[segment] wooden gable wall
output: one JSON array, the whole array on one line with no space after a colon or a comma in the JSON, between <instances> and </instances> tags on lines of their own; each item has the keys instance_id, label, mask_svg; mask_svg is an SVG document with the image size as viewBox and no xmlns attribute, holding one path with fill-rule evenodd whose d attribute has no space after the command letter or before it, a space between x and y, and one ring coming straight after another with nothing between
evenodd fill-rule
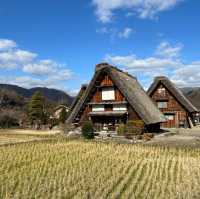
<instances>
[{"instance_id":1,"label":"wooden gable wall","mask_svg":"<svg viewBox=\"0 0 200 199\"><path fill-rule=\"evenodd\" d=\"M167 88L161 83L160 83L155 90L151 96L151 97L155 102L160 101L166 101L164 100L168 101L168 107L166 108L160 109L163 111L187 111L184 108L179 102ZM163 88L165 89L165 93L164 95L159 93L159 89L162 89Z\"/></svg>"},{"instance_id":2,"label":"wooden gable wall","mask_svg":"<svg viewBox=\"0 0 200 199\"><path fill-rule=\"evenodd\" d=\"M99 86L96 90L90 102L95 102L97 103L102 102L102 97L101 93L102 95L101 88L104 87L114 87L115 91L115 101L118 102L125 101L125 98L120 91L114 84L111 78L107 75L105 75L101 80L100 78L98 85L99 83L98 87Z\"/></svg>"},{"instance_id":3,"label":"wooden gable wall","mask_svg":"<svg viewBox=\"0 0 200 199\"><path fill-rule=\"evenodd\" d=\"M170 91L161 83L159 83L159 84L150 97L152 98L156 105L157 107L157 102L160 101L167 101L167 108L160 108L161 112L162 112L165 114L170 113L174 113L174 120L168 121L162 124L164 125L161 126L166 127L179 127L179 125L181 121L185 121L188 122L187 114L188 116L188 114L186 110ZM159 89L161 89L164 88L165 90L164 94L160 93L159 94Z\"/></svg>"},{"instance_id":4,"label":"wooden gable wall","mask_svg":"<svg viewBox=\"0 0 200 199\"><path fill-rule=\"evenodd\" d=\"M102 90L101 92L102 87L114 87L115 91L115 102L122 102L127 100L125 98L119 89L115 86L111 78L106 74L105 74L101 76L100 76L96 83L96 87L94 88L88 101L86 102L89 103L98 103L103 102L102 99L102 94L101 96ZM90 105L85 105L85 106L80 115L81 115L80 120L82 122L90 119L88 115L92 110L92 106ZM136 111L128 104L127 105L129 120L140 120L140 118ZM105 107L105 111L111 111L111 110L108 105Z\"/></svg>"}]
</instances>

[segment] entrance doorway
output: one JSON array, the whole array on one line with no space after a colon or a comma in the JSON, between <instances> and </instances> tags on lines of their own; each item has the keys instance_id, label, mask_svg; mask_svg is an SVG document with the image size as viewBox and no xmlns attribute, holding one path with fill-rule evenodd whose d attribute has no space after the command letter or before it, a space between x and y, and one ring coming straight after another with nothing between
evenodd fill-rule
<instances>
[{"instance_id":1,"label":"entrance doorway","mask_svg":"<svg viewBox=\"0 0 200 199\"><path fill-rule=\"evenodd\" d=\"M126 117L124 116L115 117L111 116L94 116L92 117L91 118L92 122L94 126L95 131L115 131L117 126L122 123L126 123Z\"/></svg>"}]
</instances>

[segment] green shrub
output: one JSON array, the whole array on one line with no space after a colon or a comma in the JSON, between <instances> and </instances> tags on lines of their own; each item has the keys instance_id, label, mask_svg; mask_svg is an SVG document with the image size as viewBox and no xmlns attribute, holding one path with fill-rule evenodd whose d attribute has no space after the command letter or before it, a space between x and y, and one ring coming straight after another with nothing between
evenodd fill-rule
<instances>
[{"instance_id":1,"label":"green shrub","mask_svg":"<svg viewBox=\"0 0 200 199\"><path fill-rule=\"evenodd\" d=\"M130 121L134 126L140 128L144 128L144 122L141 120L132 120L134 121Z\"/></svg>"},{"instance_id":2,"label":"green shrub","mask_svg":"<svg viewBox=\"0 0 200 199\"><path fill-rule=\"evenodd\" d=\"M135 136L142 135L144 132L144 125L143 121L139 120L130 120L126 123L128 124L120 124L117 130L118 135L124 135L126 138L131 139L132 139L134 135Z\"/></svg>"},{"instance_id":3,"label":"green shrub","mask_svg":"<svg viewBox=\"0 0 200 199\"><path fill-rule=\"evenodd\" d=\"M119 124L118 128L117 129L117 134L120 135L125 135L126 133L126 125L124 124Z\"/></svg>"},{"instance_id":4,"label":"green shrub","mask_svg":"<svg viewBox=\"0 0 200 199\"><path fill-rule=\"evenodd\" d=\"M133 121L131 120L127 122L126 127L126 134L129 135L141 135L143 133L144 129L144 124L141 120L137 120Z\"/></svg>"},{"instance_id":5,"label":"green shrub","mask_svg":"<svg viewBox=\"0 0 200 199\"><path fill-rule=\"evenodd\" d=\"M82 134L84 138L89 139L93 139L94 137L94 131L92 122L88 121L87 121L83 123L82 128Z\"/></svg>"}]
</instances>

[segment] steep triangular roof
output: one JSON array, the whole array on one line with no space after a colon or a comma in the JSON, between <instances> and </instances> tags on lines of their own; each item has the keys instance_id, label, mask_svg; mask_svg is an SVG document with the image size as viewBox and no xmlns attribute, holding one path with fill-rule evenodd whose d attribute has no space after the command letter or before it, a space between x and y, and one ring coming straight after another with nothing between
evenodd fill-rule
<instances>
[{"instance_id":1,"label":"steep triangular roof","mask_svg":"<svg viewBox=\"0 0 200 199\"><path fill-rule=\"evenodd\" d=\"M80 91L79 92L73 101L70 107L70 113L72 111L82 96L87 88L88 85L87 84L83 84L81 87Z\"/></svg>"},{"instance_id":2,"label":"steep triangular roof","mask_svg":"<svg viewBox=\"0 0 200 199\"><path fill-rule=\"evenodd\" d=\"M92 79L85 92L82 96L80 100L79 100L69 116L67 122L73 122L76 118L78 114L82 107L86 104L88 99L89 99L89 95L94 88L95 83L97 79L101 73L105 73L108 74L114 83L125 97L129 103L145 123L146 124L151 124L158 123L166 121L165 120L164 116L155 105L153 102L143 89L138 82L136 78L118 69L117 68L107 64L99 64Z\"/></svg>"},{"instance_id":3,"label":"steep triangular roof","mask_svg":"<svg viewBox=\"0 0 200 199\"><path fill-rule=\"evenodd\" d=\"M198 111L196 107L188 100L179 88L166 77L164 76L159 76L155 78L153 83L151 85L147 92L150 97L159 84L160 83L162 83L173 95L185 109L189 112L196 112Z\"/></svg>"}]
</instances>

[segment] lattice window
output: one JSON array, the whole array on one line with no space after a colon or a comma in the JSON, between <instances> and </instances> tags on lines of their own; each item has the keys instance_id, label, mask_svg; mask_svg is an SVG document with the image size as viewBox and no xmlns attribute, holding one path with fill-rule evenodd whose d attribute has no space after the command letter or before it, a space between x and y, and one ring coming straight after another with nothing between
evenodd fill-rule
<instances>
[{"instance_id":1,"label":"lattice window","mask_svg":"<svg viewBox=\"0 0 200 199\"><path fill-rule=\"evenodd\" d=\"M158 101L157 104L158 108L167 108L168 106L166 101Z\"/></svg>"}]
</instances>

